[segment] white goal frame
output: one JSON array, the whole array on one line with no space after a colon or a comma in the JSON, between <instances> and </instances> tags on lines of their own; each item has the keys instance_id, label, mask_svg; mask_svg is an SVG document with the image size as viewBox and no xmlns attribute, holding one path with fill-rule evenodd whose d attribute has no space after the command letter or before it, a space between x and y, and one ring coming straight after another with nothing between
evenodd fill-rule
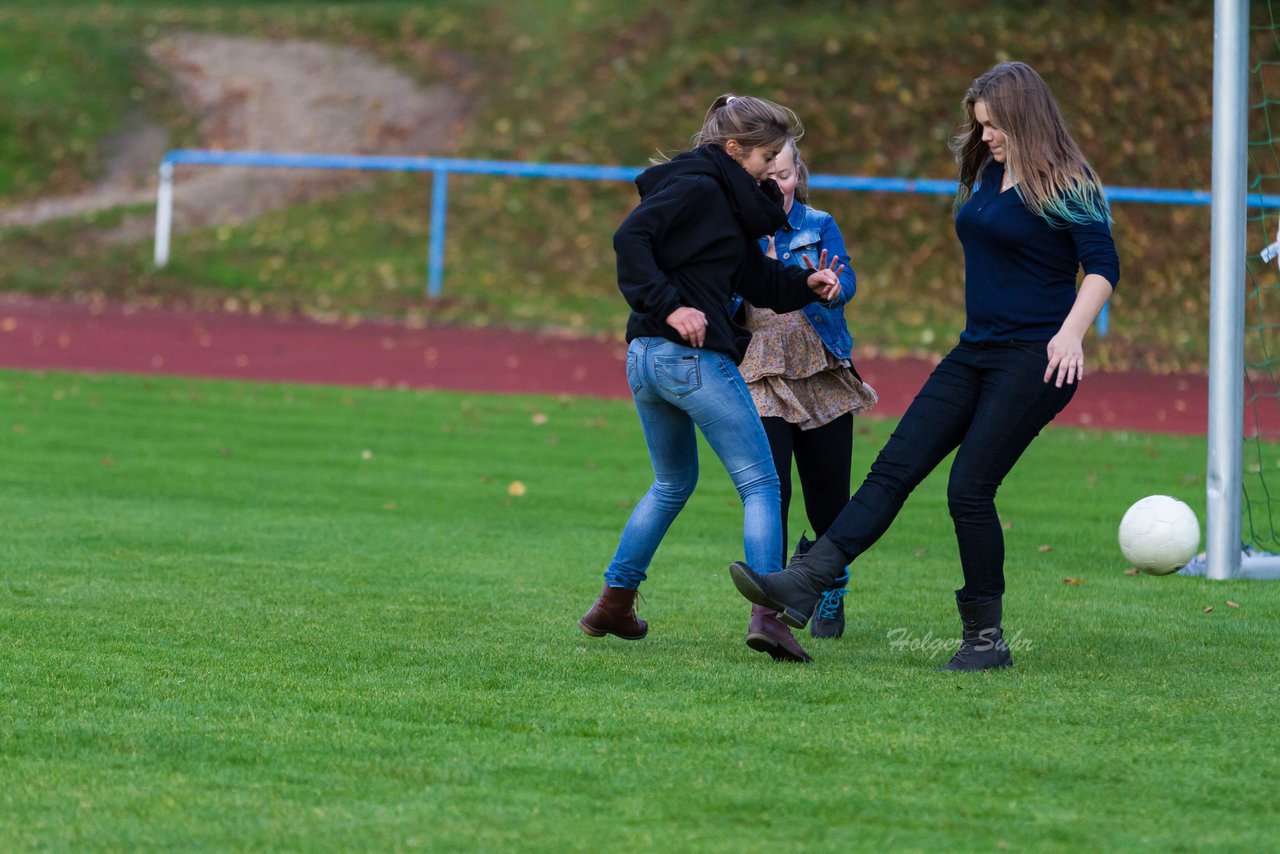
<instances>
[{"instance_id":1,"label":"white goal frame","mask_svg":"<svg viewBox=\"0 0 1280 854\"><path fill-rule=\"evenodd\" d=\"M1243 473L1244 327L1248 165L1247 134L1249 39L1249 0L1215 0L1210 287L1210 323L1208 445L1206 480L1207 577L1218 581L1239 578L1280 579L1280 556L1242 555Z\"/></svg>"}]
</instances>

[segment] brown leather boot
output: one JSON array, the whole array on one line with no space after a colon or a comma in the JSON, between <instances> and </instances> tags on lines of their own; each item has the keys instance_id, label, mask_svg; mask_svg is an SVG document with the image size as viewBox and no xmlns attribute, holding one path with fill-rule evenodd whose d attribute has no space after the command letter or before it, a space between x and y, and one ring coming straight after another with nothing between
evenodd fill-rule
<instances>
[{"instance_id":1,"label":"brown leather boot","mask_svg":"<svg viewBox=\"0 0 1280 854\"><path fill-rule=\"evenodd\" d=\"M601 595L590 609L579 621L580 628L587 634L593 637L602 637L609 634L628 640L637 640L646 636L648 627L646 622L637 618L634 608L637 590L611 587L606 584Z\"/></svg>"},{"instance_id":2,"label":"brown leather boot","mask_svg":"<svg viewBox=\"0 0 1280 854\"><path fill-rule=\"evenodd\" d=\"M787 661L803 663L811 662L812 659L795 638L789 627L779 620L776 610L753 603L746 639L747 646L756 651L769 653L775 661Z\"/></svg>"}]
</instances>

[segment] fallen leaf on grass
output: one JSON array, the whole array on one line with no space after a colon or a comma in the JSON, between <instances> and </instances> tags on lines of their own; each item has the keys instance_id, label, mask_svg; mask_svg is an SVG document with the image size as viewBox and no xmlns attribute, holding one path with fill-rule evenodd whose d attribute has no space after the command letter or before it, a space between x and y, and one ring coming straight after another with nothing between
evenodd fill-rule
<instances>
[{"instance_id":1,"label":"fallen leaf on grass","mask_svg":"<svg viewBox=\"0 0 1280 854\"><path fill-rule=\"evenodd\" d=\"M1213 612L1214 608L1211 604L1210 606L1206 606L1203 610L1204 613L1208 613Z\"/></svg>"},{"instance_id":2,"label":"fallen leaf on grass","mask_svg":"<svg viewBox=\"0 0 1280 854\"><path fill-rule=\"evenodd\" d=\"M1040 545L1037 550L1042 553L1053 551L1053 547L1050 545Z\"/></svg>"},{"instance_id":3,"label":"fallen leaf on grass","mask_svg":"<svg viewBox=\"0 0 1280 854\"><path fill-rule=\"evenodd\" d=\"M1131 568L1124 571L1124 574L1134 576L1139 574L1140 570L1135 568Z\"/></svg>"},{"instance_id":4,"label":"fallen leaf on grass","mask_svg":"<svg viewBox=\"0 0 1280 854\"><path fill-rule=\"evenodd\" d=\"M1084 580L1082 579L1071 577L1064 577L1062 580L1064 584L1075 585L1080 585L1084 584Z\"/></svg>"},{"instance_id":5,"label":"fallen leaf on grass","mask_svg":"<svg viewBox=\"0 0 1280 854\"><path fill-rule=\"evenodd\" d=\"M518 480L512 482L508 487L507 494L512 497L518 497L526 494L526 488L524 484Z\"/></svg>"},{"instance_id":6,"label":"fallen leaf on grass","mask_svg":"<svg viewBox=\"0 0 1280 854\"><path fill-rule=\"evenodd\" d=\"M1235 608L1239 608L1240 604L1234 601L1230 600L1226 600L1225 604L1230 607Z\"/></svg>"}]
</instances>

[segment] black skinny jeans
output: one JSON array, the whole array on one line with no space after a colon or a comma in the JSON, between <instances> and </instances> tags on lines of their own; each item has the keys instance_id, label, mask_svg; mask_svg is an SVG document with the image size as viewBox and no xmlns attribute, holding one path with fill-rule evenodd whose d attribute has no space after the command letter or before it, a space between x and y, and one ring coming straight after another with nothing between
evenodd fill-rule
<instances>
[{"instance_id":1,"label":"black skinny jeans","mask_svg":"<svg viewBox=\"0 0 1280 854\"><path fill-rule=\"evenodd\" d=\"M853 415L847 413L827 424L806 431L780 417L762 417L763 423L781 485L781 508L785 566L789 558L788 516L792 495L792 460L799 475L806 515L816 539L824 534L849 501L852 451Z\"/></svg>"},{"instance_id":2,"label":"black skinny jeans","mask_svg":"<svg viewBox=\"0 0 1280 854\"><path fill-rule=\"evenodd\" d=\"M953 450L959 448L951 467L947 498L956 533L965 583L956 593L959 601L982 602L1004 595L1004 540L994 501L999 485L1034 438L1066 406L1075 393L1075 384L1059 387L1042 379L1047 366L1046 342L1023 342L981 345L961 342L935 368L871 467L869 475L828 530L826 536L852 560L876 542L897 515L909 493Z\"/></svg>"}]
</instances>

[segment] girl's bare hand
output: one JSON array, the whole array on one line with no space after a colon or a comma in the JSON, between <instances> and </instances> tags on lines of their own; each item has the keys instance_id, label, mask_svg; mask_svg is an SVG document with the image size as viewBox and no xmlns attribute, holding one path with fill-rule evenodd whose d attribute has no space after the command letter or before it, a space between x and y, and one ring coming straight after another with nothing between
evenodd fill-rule
<instances>
[{"instance_id":1,"label":"girl's bare hand","mask_svg":"<svg viewBox=\"0 0 1280 854\"><path fill-rule=\"evenodd\" d=\"M1068 332L1061 331L1049 341L1047 347L1048 363L1043 382L1049 382L1056 372L1055 385L1059 387L1079 382L1084 377L1084 359L1082 339Z\"/></svg>"},{"instance_id":2,"label":"girl's bare hand","mask_svg":"<svg viewBox=\"0 0 1280 854\"><path fill-rule=\"evenodd\" d=\"M677 309L666 318L666 322L680 333L681 337L693 347L698 348L702 347L705 340L705 331L707 327L706 315L702 311L689 307L682 307Z\"/></svg>"},{"instance_id":3,"label":"girl's bare hand","mask_svg":"<svg viewBox=\"0 0 1280 854\"><path fill-rule=\"evenodd\" d=\"M820 254L817 264L807 255L802 256L805 266L812 272L808 280L809 287L820 295L824 302L829 302L838 297L840 293L840 287L839 274L844 270L844 264L839 260L839 256L832 256L829 263L827 250L823 249Z\"/></svg>"}]
</instances>

